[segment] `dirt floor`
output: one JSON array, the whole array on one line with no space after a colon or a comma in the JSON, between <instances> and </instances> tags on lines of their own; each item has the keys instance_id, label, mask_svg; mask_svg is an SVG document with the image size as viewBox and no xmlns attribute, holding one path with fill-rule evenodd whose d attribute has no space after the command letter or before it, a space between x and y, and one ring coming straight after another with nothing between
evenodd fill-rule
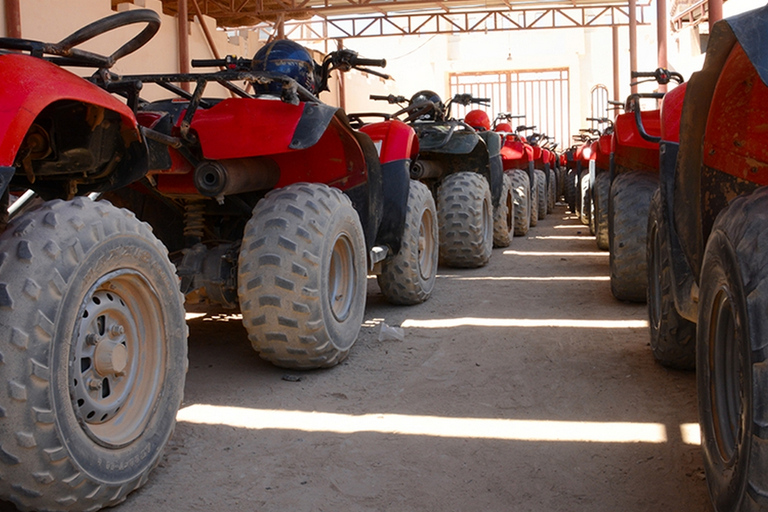
<instances>
[{"instance_id":1,"label":"dirt floor","mask_svg":"<svg viewBox=\"0 0 768 512\"><path fill-rule=\"evenodd\" d=\"M668 371L654 362L648 344L646 305L616 302L609 291L608 253L598 251L589 231L562 207L506 249L495 249L489 266L472 270L440 269L434 295L427 303L413 307L393 307L384 302L374 279L370 279L366 322L348 360L334 369L304 373L281 370L261 361L250 347L238 317L219 315L190 320L190 363L184 401L174 437L160 466L152 474L148 484L113 510L117 512L176 511L625 511L710 511L699 446L682 432L697 422L694 373ZM379 322L404 326L405 340L378 341Z\"/></svg>"}]
</instances>

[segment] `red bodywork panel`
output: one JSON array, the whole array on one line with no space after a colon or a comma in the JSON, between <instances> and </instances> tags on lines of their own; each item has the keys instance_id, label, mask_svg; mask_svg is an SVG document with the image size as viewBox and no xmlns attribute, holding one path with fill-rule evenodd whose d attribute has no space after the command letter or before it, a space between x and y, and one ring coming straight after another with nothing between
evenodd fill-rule
<instances>
[{"instance_id":1,"label":"red bodywork panel","mask_svg":"<svg viewBox=\"0 0 768 512\"><path fill-rule=\"evenodd\" d=\"M398 120L390 120L363 126L360 130L370 136L377 148L379 153L379 160L383 164L398 160L415 158L418 154L419 150L418 138L413 128L406 124Z\"/></svg>"},{"instance_id":2,"label":"red bodywork panel","mask_svg":"<svg viewBox=\"0 0 768 512\"><path fill-rule=\"evenodd\" d=\"M197 134L204 158L211 160L237 159L267 156L277 163L281 171L280 177L276 187L283 187L296 182L307 181L323 183L345 190L367 182L367 167L362 149L347 124L334 116L317 143L307 149L290 149L290 145L304 109L304 104L292 105L278 100L255 98L229 98L208 109L198 109L192 119L191 128ZM173 163L171 168L155 175L158 190L165 194L199 194L193 182L193 166L175 149L169 149ZM141 122L154 123L154 118L141 116ZM184 117L182 113L177 124L176 130Z\"/></svg>"},{"instance_id":3,"label":"red bodywork panel","mask_svg":"<svg viewBox=\"0 0 768 512\"><path fill-rule=\"evenodd\" d=\"M768 113L768 87L762 82L755 69L740 45L736 44L732 50L718 80L709 112L704 140L703 165L760 185L768 185Z\"/></svg>"},{"instance_id":4,"label":"red bodywork panel","mask_svg":"<svg viewBox=\"0 0 768 512\"><path fill-rule=\"evenodd\" d=\"M597 168L607 170L610 168L610 156L614 149L613 134L608 134L606 135L601 135L597 141L593 146L594 152L595 153L594 158L595 159Z\"/></svg>"},{"instance_id":5,"label":"red bodywork panel","mask_svg":"<svg viewBox=\"0 0 768 512\"><path fill-rule=\"evenodd\" d=\"M616 165L632 170L658 171L659 163L659 144L647 141L641 137L637 127L633 112L618 115L615 121L614 134L614 157ZM660 110L655 110L641 112L641 118L646 132L652 136L660 136Z\"/></svg>"},{"instance_id":6,"label":"red bodywork panel","mask_svg":"<svg viewBox=\"0 0 768 512\"><path fill-rule=\"evenodd\" d=\"M517 139L512 135L507 135L501 148L500 152L504 170L519 169L528 169L528 162L533 161L534 150L531 146Z\"/></svg>"},{"instance_id":7,"label":"red bodywork panel","mask_svg":"<svg viewBox=\"0 0 768 512\"><path fill-rule=\"evenodd\" d=\"M56 101L71 100L94 105L117 112L121 116L124 128L135 132L135 139L140 138L136 121L131 110L124 104L100 88L70 72L39 58L21 54L0 54L0 96L4 99L0 110L0 166L12 166L19 148L28 130L41 111Z\"/></svg>"},{"instance_id":8,"label":"red bodywork panel","mask_svg":"<svg viewBox=\"0 0 768 512\"><path fill-rule=\"evenodd\" d=\"M660 116L663 121L661 125L661 134L662 140L675 142L679 142L680 123L684 98L687 87L687 82L665 94L660 111Z\"/></svg>"}]
</instances>

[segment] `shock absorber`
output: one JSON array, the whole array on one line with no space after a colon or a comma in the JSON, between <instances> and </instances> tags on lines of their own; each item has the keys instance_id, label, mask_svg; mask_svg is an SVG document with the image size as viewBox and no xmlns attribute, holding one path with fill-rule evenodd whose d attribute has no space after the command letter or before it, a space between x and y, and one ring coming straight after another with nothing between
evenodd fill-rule
<instances>
[{"instance_id":1,"label":"shock absorber","mask_svg":"<svg viewBox=\"0 0 768 512\"><path fill-rule=\"evenodd\" d=\"M184 210L184 225L183 234L185 238L186 244L189 247L201 242L203 238L205 225L204 221L205 205L205 201L198 199L194 199L185 201Z\"/></svg>"}]
</instances>

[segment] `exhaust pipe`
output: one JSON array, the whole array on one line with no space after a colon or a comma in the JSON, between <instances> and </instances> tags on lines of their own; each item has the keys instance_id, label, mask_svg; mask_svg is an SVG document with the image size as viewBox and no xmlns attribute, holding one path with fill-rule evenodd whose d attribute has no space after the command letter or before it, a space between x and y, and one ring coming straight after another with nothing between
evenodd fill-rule
<instances>
[{"instance_id":1,"label":"exhaust pipe","mask_svg":"<svg viewBox=\"0 0 768 512\"><path fill-rule=\"evenodd\" d=\"M418 160L412 165L410 173L412 179L438 178L443 174L444 170L443 164L437 161L431 160Z\"/></svg>"},{"instance_id":2,"label":"exhaust pipe","mask_svg":"<svg viewBox=\"0 0 768 512\"><path fill-rule=\"evenodd\" d=\"M203 196L214 197L221 202L226 195L255 191L273 188L280 179L280 167L272 160L268 158L243 158L215 161L204 161L197 166L194 172L194 182L197 189Z\"/></svg>"}]
</instances>

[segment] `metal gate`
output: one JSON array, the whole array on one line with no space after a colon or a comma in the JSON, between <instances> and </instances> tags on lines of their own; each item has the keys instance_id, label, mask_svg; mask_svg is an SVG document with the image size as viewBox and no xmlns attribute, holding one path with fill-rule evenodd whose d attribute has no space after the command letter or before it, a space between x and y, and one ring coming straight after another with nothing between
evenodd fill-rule
<instances>
[{"instance_id":1,"label":"metal gate","mask_svg":"<svg viewBox=\"0 0 768 512\"><path fill-rule=\"evenodd\" d=\"M526 116L513 123L513 127L521 124L537 126L536 132L547 134L558 142L561 148L570 146L569 101L569 72L567 68L555 69L511 71L464 73L450 73L450 97L458 93L469 93L476 97L491 98L491 106L483 108L493 120L499 112ZM455 118L463 118L469 110L482 107L473 106L465 107L457 105L451 113Z\"/></svg>"}]
</instances>

